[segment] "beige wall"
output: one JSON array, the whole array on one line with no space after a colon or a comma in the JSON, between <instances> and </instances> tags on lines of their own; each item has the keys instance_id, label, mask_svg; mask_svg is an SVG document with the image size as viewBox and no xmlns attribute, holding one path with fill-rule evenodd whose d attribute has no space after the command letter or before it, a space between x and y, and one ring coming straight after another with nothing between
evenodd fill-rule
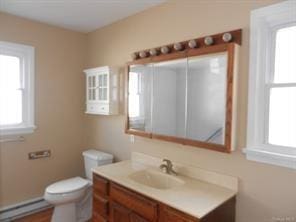
<instances>
[{"instance_id":1,"label":"beige wall","mask_svg":"<svg viewBox=\"0 0 296 222\"><path fill-rule=\"evenodd\" d=\"M46 186L54 181L64 178L71 177L77 175L82 175L83 169L81 152L84 147L83 143L84 121L84 76L82 72L85 64L86 46L86 35L34 22L6 14L0 13L0 41L8 41L31 45L35 47L35 60L36 69L35 73L36 106L36 123L37 127L36 131L32 134L25 136L26 142L0 143L0 207L5 206L36 197L42 196ZM35 151L49 148L52 152L52 157L47 159L32 160L28 160L28 152Z\"/></svg>"},{"instance_id":2,"label":"beige wall","mask_svg":"<svg viewBox=\"0 0 296 222\"><path fill-rule=\"evenodd\" d=\"M249 22L250 10L276 2L276 0L220 0L199 1L195 0L170 1L160 6L153 8L96 31L88 35L88 67L103 65L121 65L130 60L130 54L135 51L192 38L239 28L243 28L243 43L240 54L238 104L238 116L237 131L238 139L237 150L231 154L226 154L154 140L145 139L136 137L136 143L130 144L128 136L123 133L124 127L124 116L109 117L87 116L87 147L97 147L112 153L119 159L128 159L131 151L138 151L161 157L165 157L211 170L231 175L237 176L240 180L239 194L237 200L237 222L267 222L272 221L272 217L283 216L296 216L296 179L295 170L247 161L242 151L246 140L247 87L248 75L249 37Z\"/></svg>"},{"instance_id":3,"label":"beige wall","mask_svg":"<svg viewBox=\"0 0 296 222\"><path fill-rule=\"evenodd\" d=\"M173 0L160 6L153 8L91 33L88 36L81 34L30 21L0 13L0 41L10 41L32 45L36 47L36 124L38 128L34 134L26 136L26 142L18 143L0 144L0 207L15 203L42 195L45 187L53 181L83 173L81 151L88 147L100 148L114 154L117 159L129 159L131 151L138 151L161 157L167 157L173 160L190 164L223 173L240 177L240 190L237 200L237 222L269 222L273 216L295 216L296 196L295 192L296 182L295 171L289 169L247 161L241 151L245 145L246 131L247 91L249 44L249 13L251 9L270 4L279 0L220 0L199 1L195 0ZM243 27L243 44L240 55L238 103L238 120L237 129L238 139L237 150L230 155L211 151L154 140L150 140L137 137L134 144L129 142L129 137L123 133L124 127L124 116L87 116L83 115L84 107L84 77L81 71L86 63L88 67L103 65L114 65L123 66L125 62L129 61L132 52L173 42L225 31ZM42 149L52 149L52 158L31 161L27 159L27 152ZM86 49L89 54L86 59Z\"/></svg>"}]
</instances>

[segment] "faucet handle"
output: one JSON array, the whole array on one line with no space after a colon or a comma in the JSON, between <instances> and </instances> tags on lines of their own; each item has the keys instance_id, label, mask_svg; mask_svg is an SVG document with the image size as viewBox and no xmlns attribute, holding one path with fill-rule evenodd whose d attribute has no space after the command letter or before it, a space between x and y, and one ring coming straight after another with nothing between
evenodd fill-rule
<instances>
[{"instance_id":1,"label":"faucet handle","mask_svg":"<svg viewBox=\"0 0 296 222\"><path fill-rule=\"evenodd\" d=\"M172 160L167 159L163 159L162 161L167 163L168 166L172 166L173 165L171 161Z\"/></svg>"},{"instance_id":2,"label":"faucet handle","mask_svg":"<svg viewBox=\"0 0 296 222\"><path fill-rule=\"evenodd\" d=\"M167 159L163 159L163 162L166 162L167 165L162 164L163 167L163 165L168 167L166 169L168 174L178 175L177 174L177 173L175 170L174 172L173 165L172 161Z\"/></svg>"}]
</instances>

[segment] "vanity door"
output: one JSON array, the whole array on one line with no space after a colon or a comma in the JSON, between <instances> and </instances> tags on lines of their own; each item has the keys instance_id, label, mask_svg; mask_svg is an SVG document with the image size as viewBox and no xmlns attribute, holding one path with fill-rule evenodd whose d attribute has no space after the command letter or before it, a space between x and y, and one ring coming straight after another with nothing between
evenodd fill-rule
<instances>
[{"instance_id":1,"label":"vanity door","mask_svg":"<svg viewBox=\"0 0 296 222\"><path fill-rule=\"evenodd\" d=\"M131 220L131 215L132 211L131 210L124 207L114 202L113 202L109 205L111 205L110 209L111 213L111 222L130 222Z\"/></svg>"}]
</instances>

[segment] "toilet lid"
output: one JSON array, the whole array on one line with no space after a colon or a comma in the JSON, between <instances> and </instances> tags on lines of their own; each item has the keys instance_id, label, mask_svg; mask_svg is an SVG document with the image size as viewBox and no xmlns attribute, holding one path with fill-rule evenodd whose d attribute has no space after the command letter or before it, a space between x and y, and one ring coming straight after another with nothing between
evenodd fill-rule
<instances>
[{"instance_id":1,"label":"toilet lid","mask_svg":"<svg viewBox=\"0 0 296 222\"><path fill-rule=\"evenodd\" d=\"M76 191L81 189L85 187L89 184L89 181L80 177L75 177L73 178L72 178L60 181L52 184L46 188L46 192L51 194L55 194L68 193Z\"/></svg>"}]
</instances>

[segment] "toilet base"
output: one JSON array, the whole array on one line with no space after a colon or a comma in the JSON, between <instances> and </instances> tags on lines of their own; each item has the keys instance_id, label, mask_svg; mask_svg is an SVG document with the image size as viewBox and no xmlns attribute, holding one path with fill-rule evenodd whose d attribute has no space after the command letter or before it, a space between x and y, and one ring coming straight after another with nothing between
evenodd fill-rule
<instances>
[{"instance_id":1,"label":"toilet base","mask_svg":"<svg viewBox=\"0 0 296 222\"><path fill-rule=\"evenodd\" d=\"M84 197L80 202L76 203L76 214L77 222L85 222L90 220L92 216L92 187L91 184L88 188Z\"/></svg>"},{"instance_id":2,"label":"toilet base","mask_svg":"<svg viewBox=\"0 0 296 222\"><path fill-rule=\"evenodd\" d=\"M74 203L69 203L67 204L55 206L53 214L51 221L52 222L62 222L60 221L67 222L75 222L76 220L76 204Z\"/></svg>"}]
</instances>

